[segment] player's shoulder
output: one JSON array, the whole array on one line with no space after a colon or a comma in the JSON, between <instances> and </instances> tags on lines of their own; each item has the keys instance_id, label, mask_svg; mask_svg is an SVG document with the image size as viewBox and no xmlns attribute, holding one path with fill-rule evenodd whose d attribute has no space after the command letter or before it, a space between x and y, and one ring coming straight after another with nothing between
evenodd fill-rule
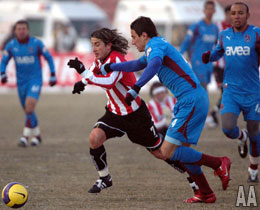
<instances>
[{"instance_id":1,"label":"player's shoulder","mask_svg":"<svg viewBox=\"0 0 260 210\"><path fill-rule=\"evenodd\" d=\"M35 37L30 37L31 42L36 45L43 45L43 42L39 39Z\"/></svg>"},{"instance_id":2,"label":"player's shoulder","mask_svg":"<svg viewBox=\"0 0 260 210\"><path fill-rule=\"evenodd\" d=\"M249 25L249 27L251 30L256 32L260 34L260 28L256 26L252 25Z\"/></svg>"},{"instance_id":3,"label":"player's shoulder","mask_svg":"<svg viewBox=\"0 0 260 210\"><path fill-rule=\"evenodd\" d=\"M16 42L15 44L16 38L14 38L12 39L7 43L5 48L8 49L14 46L15 46Z\"/></svg>"},{"instance_id":4,"label":"player's shoulder","mask_svg":"<svg viewBox=\"0 0 260 210\"><path fill-rule=\"evenodd\" d=\"M223 35L228 35L233 34L233 30L231 26L230 28L225 29L220 32L220 36Z\"/></svg>"},{"instance_id":5,"label":"player's shoulder","mask_svg":"<svg viewBox=\"0 0 260 210\"><path fill-rule=\"evenodd\" d=\"M121 53L117 51L112 51L108 57L105 62L109 62L118 63L126 61L125 56Z\"/></svg>"}]
</instances>

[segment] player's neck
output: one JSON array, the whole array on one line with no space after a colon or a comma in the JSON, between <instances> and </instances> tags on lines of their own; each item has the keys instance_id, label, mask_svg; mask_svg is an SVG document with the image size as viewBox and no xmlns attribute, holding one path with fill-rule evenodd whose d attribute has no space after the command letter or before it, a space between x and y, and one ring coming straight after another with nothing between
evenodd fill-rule
<instances>
[{"instance_id":1,"label":"player's neck","mask_svg":"<svg viewBox=\"0 0 260 210\"><path fill-rule=\"evenodd\" d=\"M233 28L234 32L243 32L247 29L248 25L249 24L245 24L244 26L238 28L234 27Z\"/></svg>"},{"instance_id":2,"label":"player's neck","mask_svg":"<svg viewBox=\"0 0 260 210\"><path fill-rule=\"evenodd\" d=\"M29 42L29 38L31 37L28 36L23 39L18 39L17 37L17 41L20 43L24 43L22 44L27 43Z\"/></svg>"},{"instance_id":3,"label":"player's neck","mask_svg":"<svg viewBox=\"0 0 260 210\"><path fill-rule=\"evenodd\" d=\"M207 24L211 24L212 23L212 19L210 18L205 17L204 20L205 23Z\"/></svg>"}]
</instances>

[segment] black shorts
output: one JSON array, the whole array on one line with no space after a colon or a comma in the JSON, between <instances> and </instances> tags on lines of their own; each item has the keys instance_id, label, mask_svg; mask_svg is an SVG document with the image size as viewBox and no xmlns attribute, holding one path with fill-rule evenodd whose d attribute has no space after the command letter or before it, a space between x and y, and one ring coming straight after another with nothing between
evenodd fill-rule
<instances>
[{"instance_id":1,"label":"black shorts","mask_svg":"<svg viewBox=\"0 0 260 210\"><path fill-rule=\"evenodd\" d=\"M98 120L94 127L97 128L101 128L106 134L107 139L115 137L121 137L125 134L127 134L128 138L134 143L141 145L151 150L156 150L161 146L162 142L152 120L150 113L144 101L142 101L140 108L134 112L128 115L124 116L120 116L113 113L109 111L106 106L106 111L104 115Z\"/></svg>"}]
</instances>

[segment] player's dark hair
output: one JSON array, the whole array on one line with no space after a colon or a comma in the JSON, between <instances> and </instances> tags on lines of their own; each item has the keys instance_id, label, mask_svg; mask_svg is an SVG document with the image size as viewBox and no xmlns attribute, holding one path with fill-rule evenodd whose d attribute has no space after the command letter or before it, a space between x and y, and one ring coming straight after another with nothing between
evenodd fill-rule
<instances>
[{"instance_id":1,"label":"player's dark hair","mask_svg":"<svg viewBox=\"0 0 260 210\"><path fill-rule=\"evenodd\" d=\"M209 0L204 3L204 7L205 9L207 5L211 5L215 7L215 2L211 0Z\"/></svg>"},{"instance_id":2,"label":"player's dark hair","mask_svg":"<svg viewBox=\"0 0 260 210\"><path fill-rule=\"evenodd\" d=\"M158 36L158 33L156 28L154 24L150 18L148 17L141 16L139 17L131 23L130 28L136 32L138 36L141 36L143 32L147 33L148 37L152 38L153 37Z\"/></svg>"},{"instance_id":3,"label":"player's dark hair","mask_svg":"<svg viewBox=\"0 0 260 210\"><path fill-rule=\"evenodd\" d=\"M230 11L231 9L231 5L227 5L224 10L225 12L226 13Z\"/></svg>"},{"instance_id":4,"label":"player's dark hair","mask_svg":"<svg viewBox=\"0 0 260 210\"><path fill-rule=\"evenodd\" d=\"M230 6L235 5L244 5L246 8L247 13L249 13L249 9L248 5L243 2L236 2L234 3Z\"/></svg>"},{"instance_id":5,"label":"player's dark hair","mask_svg":"<svg viewBox=\"0 0 260 210\"><path fill-rule=\"evenodd\" d=\"M14 28L15 31L17 25L20 24L25 24L29 30L29 24L27 20L21 19L23 20L19 20L15 23Z\"/></svg>"},{"instance_id":6,"label":"player's dark hair","mask_svg":"<svg viewBox=\"0 0 260 210\"><path fill-rule=\"evenodd\" d=\"M165 87L162 83L158 82L155 82L151 85L149 93L152 98L153 95L153 90L159 87ZM165 89L166 91L168 90L166 89Z\"/></svg>"},{"instance_id":7,"label":"player's dark hair","mask_svg":"<svg viewBox=\"0 0 260 210\"><path fill-rule=\"evenodd\" d=\"M103 28L93 32L91 35L91 37L97 38L103 41L106 46L108 43L112 43L112 45L111 49L115 51L117 51L125 55L126 54L129 47L128 45L128 41L122 36L118 33L116 29L113 29Z\"/></svg>"}]
</instances>

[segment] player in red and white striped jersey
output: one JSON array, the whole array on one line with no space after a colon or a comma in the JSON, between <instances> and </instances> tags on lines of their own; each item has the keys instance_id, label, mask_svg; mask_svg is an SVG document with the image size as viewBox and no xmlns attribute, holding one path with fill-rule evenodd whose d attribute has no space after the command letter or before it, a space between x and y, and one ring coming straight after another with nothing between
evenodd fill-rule
<instances>
[{"instance_id":1,"label":"player in red and white striped jersey","mask_svg":"<svg viewBox=\"0 0 260 210\"><path fill-rule=\"evenodd\" d=\"M165 136L167 130L169 125L170 121L174 116L173 110L177 100L176 98L170 95L168 95L168 92L164 85L159 82L154 82L156 83L153 83L150 89L150 93L151 99L147 104L147 106L150 112L155 125L159 133Z\"/></svg>"},{"instance_id":2,"label":"player in red and white striped jersey","mask_svg":"<svg viewBox=\"0 0 260 210\"><path fill-rule=\"evenodd\" d=\"M225 62L224 58L222 58L220 59L214 63L214 68L213 72L214 72L215 79L217 83L218 88L221 90L221 94L217 104L215 105L210 113L210 114L206 121L207 126L211 127L215 127L217 126L219 122L218 119L217 114L220 108L221 101L223 90L223 89L222 85L224 72ZM224 30L230 27L232 27L231 22L230 9L231 11L231 5L229 5L225 7L225 19L222 21L217 23L219 33Z\"/></svg>"},{"instance_id":3,"label":"player in red and white striped jersey","mask_svg":"<svg viewBox=\"0 0 260 210\"><path fill-rule=\"evenodd\" d=\"M162 139L157 131L145 102L138 96L130 106L126 104L124 99L126 96L128 90L135 84L136 80L134 73L120 72L111 72L104 76L101 74L100 69L101 65L105 63L113 63L124 62L125 60L124 56L128 48L128 41L120 35L114 30L103 28L92 33L91 38L91 42L96 59L90 69L85 70L85 68L81 61L76 58L69 61L68 64L71 68L75 68L81 75L84 79L74 84L73 94L77 93L79 94L84 90L87 85L94 85L102 87L106 92L108 100L105 114L100 118L98 120L90 134L89 138L90 148L90 154L100 177L88 192L91 193L98 193L103 189L112 186L112 179L109 173L107 164L105 148L103 144L107 140L114 137L122 137L125 133L132 142L146 147L155 157L165 160L168 164L182 172L186 169L174 161L166 160L159 151L159 149L162 144Z\"/></svg>"}]
</instances>

